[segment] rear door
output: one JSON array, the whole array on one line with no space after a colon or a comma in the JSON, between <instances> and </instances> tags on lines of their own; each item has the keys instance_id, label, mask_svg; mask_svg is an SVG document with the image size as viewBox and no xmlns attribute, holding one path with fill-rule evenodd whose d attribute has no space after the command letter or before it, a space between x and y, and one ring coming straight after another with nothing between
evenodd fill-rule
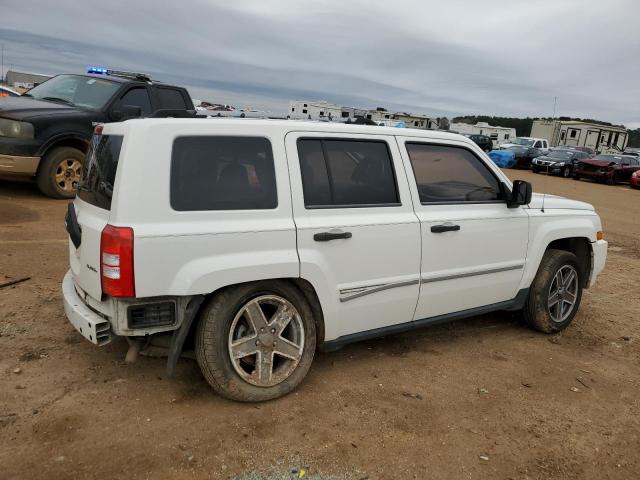
<instances>
[{"instance_id":1,"label":"rear door","mask_svg":"<svg viewBox=\"0 0 640 480\"><path fill-rule=\"evenodd\" d=\"M73 203L75 214L80 230L80 244L76 247L70 237L69 242L69 250L70 266L74 280L77 286L96 300L100 300L102 295L100 271L100 244L102 231L109 221L114 182L123 141L123 135L94 135L83 168L83 173L76 198Z\"/></svg>"},{"instance_id":2,"label":"rear door","mask_svg":"<svg viewBox=\"0 0 640 480\"><path fill-rule=\"evenodd\" d=\"M528 240L528 216L525 208L507 208L499 187L500 180L476 149L462 142L426 141L413 138L398 138L404 159L411 189L416 199L416 212L421 222L422 232L421 286L415 319L419 320L509 301L517 295L526 259Z\"/></svg>"},{"instance_id":3,"label":"rear door","mask_svg":"<svg viewBox=\"0 0 640 480\"><path fill-rule=\"evenodd\" d=\"M420 227L412 205L405 172L393 136L290 132L286 137L287 156L291 175L294 220L296 224L301 277L311 282L315 287L322 305L325 322L325 340L412 321L418 296L420 253Z\"/></svg>"}]
</instances>

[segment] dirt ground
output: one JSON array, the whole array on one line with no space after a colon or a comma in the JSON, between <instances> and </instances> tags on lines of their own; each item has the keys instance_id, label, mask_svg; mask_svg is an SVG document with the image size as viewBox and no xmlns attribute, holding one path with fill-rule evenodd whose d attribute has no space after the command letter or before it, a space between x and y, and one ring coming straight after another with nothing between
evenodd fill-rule
<instances>
[{"instance_id":1,"label":"dirt ground","mask_svg":"<svg viewBox=\"0 0 640 480\"><path fill-rule=\"evenodd\" d=\"M308 377L295 393L276 401L258 405L237 404L217 397L205 382L193 360L181 359L176 380L164 378L164 359L142 357L135 365L124 365L126 342L116 342L98 349L76 333L64 316L59 285L68 265L63 215L67 202L45 199L31 185L0 182L0 282L30 276L30 281L0 290L0 479L143 478L334 479L631 479L640 477L640 191L511 170L509 176L533 181L534 189L592 202L602 217L610 248L607 266L594 289L586 291L580 311L572 325L561 335L547 336L529 330L510 314L495 314L353 345L334 353L318 355Z\"/></svg>"}]
</instances>

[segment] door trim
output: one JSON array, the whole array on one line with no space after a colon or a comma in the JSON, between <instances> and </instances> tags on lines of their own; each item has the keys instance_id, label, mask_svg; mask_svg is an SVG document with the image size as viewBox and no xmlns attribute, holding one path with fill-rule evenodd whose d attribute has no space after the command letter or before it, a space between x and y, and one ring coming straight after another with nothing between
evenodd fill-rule
<instances>
[{"instance_id":1,"label":"door trim","mask_svg":"<svg viewBox=\"0 0 640 480\"><path fill-rule=\"evenodd\" d=\"M417 279L416 280L412 280L397 282L362 286L345 289L340 290L340 302L345 302L371 294L394 288L415 285L421 282Z\"/></svg>"},{"instance_id":2,"label":"door trim","mask_svg":"<svg viewBox=\"0 0 640 480\"><path fill-rule=\"evenodd\" d=\"M478 271L449 275L445 275L427 278L421 278L421 282L422 284L435 282L456 279L489 274L497 273L514 270L519 270L524 267L524 263L520 264L496 268L486 269Z\"/></svg>"},{"instance_id":3,"label":"door trim","mask_svg":"<svg viewBox=\"0 0 640 480\"><path fill-rule=\"evenodd\" d=\"M506 301L469 309L457 312L445 314L423 319L383 327L342 336L332 340L323 343L320 348L323 352L328 352L336 350L347 344L380 337L392 334L395 334L466 318L497 311L515 311L523 308L529 293L529 288L525 288L520 290L513 299Z\"/></svg>"}]
</instances>

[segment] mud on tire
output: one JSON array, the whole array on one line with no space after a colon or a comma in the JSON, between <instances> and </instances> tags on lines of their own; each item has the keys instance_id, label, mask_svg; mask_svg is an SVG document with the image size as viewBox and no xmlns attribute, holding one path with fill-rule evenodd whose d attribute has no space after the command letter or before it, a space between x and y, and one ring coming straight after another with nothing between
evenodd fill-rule
<instances>
[{"instance_id":1,"label":"mud on tire","mask_svg":"<svg viewBox=\"0 0 640 480\"><path fill-rule=\"evenodd\" d=\"M566 251L550 249L545 252L534 281L532 283L523 311L524 319L529 326L544 333L556 333L566 328L571 322L577 313L581 300L585 274L575 255ZM558 273L562 268L564 272L574 271L576 276L576 284L565 294L565 286L562 289L560 302L564 302L564 306L559 308L568 308L568 301L575 300L570 310L561 310L562 314L558 315L558 305L548 306L557 298L550 294L558 290ZM571 296L572 291L576 299Z\"/></svg>"}]
</instances>

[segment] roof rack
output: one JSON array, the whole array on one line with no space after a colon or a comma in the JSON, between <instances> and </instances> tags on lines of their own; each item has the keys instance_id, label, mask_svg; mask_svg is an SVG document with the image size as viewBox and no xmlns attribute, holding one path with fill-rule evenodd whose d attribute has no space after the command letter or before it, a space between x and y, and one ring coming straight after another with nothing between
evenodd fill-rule
<instances>
[{"instance_id":1,"label":"roof rack","mask_svg":"<svg viewBox=\"0 0 640 480\"><path fill-rule=\"evenodd\" d=\"M131 78L144 81L151 81L150 75L143 73L109 69L102 67L92 67L87 68L87 73L93 74L106 75L128 78Z\"/></svg>"}]
</instances>

